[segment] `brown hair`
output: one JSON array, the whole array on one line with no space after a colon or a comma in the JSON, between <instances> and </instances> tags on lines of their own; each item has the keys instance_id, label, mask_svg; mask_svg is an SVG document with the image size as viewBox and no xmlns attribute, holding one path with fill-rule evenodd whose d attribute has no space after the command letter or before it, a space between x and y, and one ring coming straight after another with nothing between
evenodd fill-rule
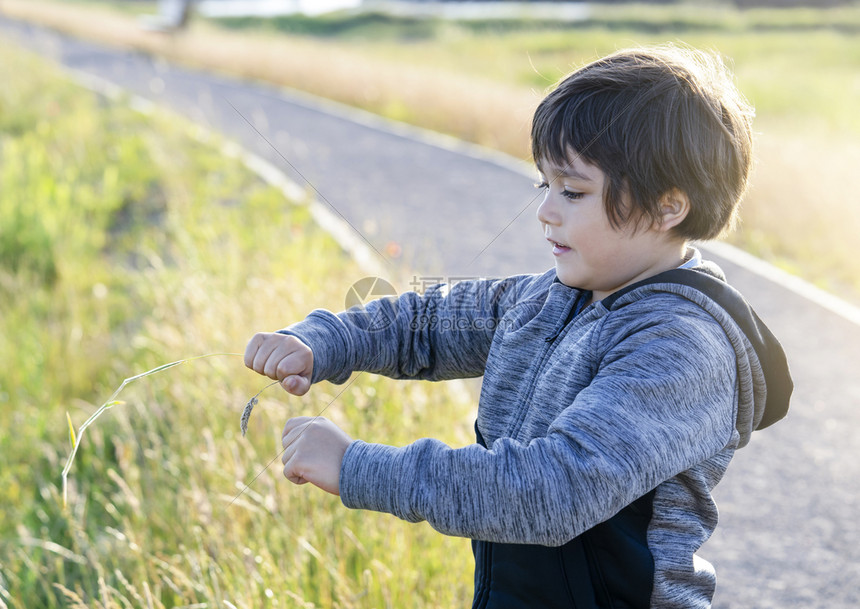
<instances>
[{"instance_id":1,"label":"brown hair","mask_svg":"<svg viewBox=\"0 0 860 609\"><path fill-rule=\"evenodd\" d=\"M660 197L676 189L685 192L691 204L687 217L672 231L688 239L711 239L733 225L737 205L746 190L752 157L752 109L734 85L730 74L718 55L671 45L620 51L584 66L563 79L536 109L532 126L532 153L536 163L547 161L565 168L576 154L603 171L607 179L604 199L608 218L617 229L631 220L660 220Z\"/></svg>"}]
</instances>

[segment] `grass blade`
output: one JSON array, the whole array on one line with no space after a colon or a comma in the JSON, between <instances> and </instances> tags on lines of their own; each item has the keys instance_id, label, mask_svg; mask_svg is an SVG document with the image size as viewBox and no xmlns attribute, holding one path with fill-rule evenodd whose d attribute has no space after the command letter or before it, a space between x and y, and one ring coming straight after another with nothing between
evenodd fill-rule
<instances>
[{"instance_id":1,"label":"grass blade","mask_svg":"<svg viewBox=\"0 0 860 609\"><path fill-rule=\"evenodd\" d=\"M238 356L242 358L242 354L234 353L212 353L184 359L161 365L150 370L125 379L109 398L79 427L76 437L68 412L67 417L70 429L70 436L72 443L72 449L62 472L62 493L64 510L67 505L67 492L68 474L72 466L85 430L100 417L103 412L114 406L126 403L115 399L122 390L133 381L158 373L181 364L205 358L220 356Z\"/></svg>"},{"instance_id":2,"label":"grass blade","mask_svg":"<svg viewBox=\"0 0 860 609\"><path fill-rule=\"evenodd\" d=\"M67 410L66 414L67 416L67 420L69 428L71 448L74 449L76 445L76 437L75 432L70 415Z\"/></svg>"}]
</instances>

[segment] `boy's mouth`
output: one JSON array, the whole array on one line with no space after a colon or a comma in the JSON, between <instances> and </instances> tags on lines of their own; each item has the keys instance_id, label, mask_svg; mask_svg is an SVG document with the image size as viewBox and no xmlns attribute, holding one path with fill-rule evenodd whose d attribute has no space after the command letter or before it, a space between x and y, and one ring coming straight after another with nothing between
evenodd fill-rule
<instances>
[{"instance_id":1,"label":"boy's mouth","mask_svg":"<svg viewBox=\"0 0 860 609\"><path fill-rule=\"evenodd\" d=\"M560 255L570 251L571 248L555 241L547 237L547 240L553 247L552 251L554 255Z\"/></svg>"}]
</instances>

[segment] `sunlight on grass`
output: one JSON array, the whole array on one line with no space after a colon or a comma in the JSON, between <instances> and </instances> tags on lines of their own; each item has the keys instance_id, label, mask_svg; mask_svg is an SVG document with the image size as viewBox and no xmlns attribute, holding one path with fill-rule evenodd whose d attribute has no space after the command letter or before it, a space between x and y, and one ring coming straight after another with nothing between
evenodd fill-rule
<instances>
[{"instance_id":1,"label":"sunlight on grass","mask_svg":"<svg viewBox=\"0 0 860 609\"><path fill-rule=\"evenodd\" d=\"M213 353L192 357L161 365L148 371L126 378L104 403L80 426L76 435L70 416L66 413L70 431L71 451L61 474L62 482L63 507L67 508L67 489L68 475L74 462L79 446L78 439L82 439L87 428L91 425L108 409L126 403L115 399L127 385L139 379L159 373L179 365L210 357L225 356L234 356L243 357L238 353ZM252 399L256 399L259 393Z\"/></svg>"},{"instance_id":2,"label":"sunlight on grass","mask_svg":"<svg viewBox=\"0 0 860 609\"><path fill-rule=\"evenodd\" d=\"M0 257L0 382L0 512L0 603L11 608L233 606L447 607L464 604L470 596L471 561L469 544L387 516L346 510L335 497L286 484L273 460L280 450L280 430L288 416L326 413L359 438L405 444L427 433L459 446L471 441L470 403L427 383L405 384L364 375L334 399L343 388L321 384L300 400L275 389L261 394L244 439L238 428L243 405L268 382L245 368L240 357L213 357L177 364L200 354L241 351L254 331L281 328L318 306L340 308L349 285L364 275L330 237L312 223L308 209L290 201L192 134L194 128L159 113L144 117L78 89L33 57L0 44L0 191L0 248L24 248L20 258ZM61 470L78 450L68 480L68 509L63 509ZM30 216L12 233L7 222L24 208ZM98 421L75 432L74 421L94 421Z\"/></svg>"}]
</instances>

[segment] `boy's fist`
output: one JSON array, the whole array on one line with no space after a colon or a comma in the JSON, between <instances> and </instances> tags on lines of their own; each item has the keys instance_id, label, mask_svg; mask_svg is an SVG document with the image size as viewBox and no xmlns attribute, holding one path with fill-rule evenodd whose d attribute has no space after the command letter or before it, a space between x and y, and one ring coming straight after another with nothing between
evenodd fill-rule
<instances>
[{"instance_id":1,"label":"boy's fist","mask_svg":"<svg viewBox=\"0 0 860 609\"><path fill-rule=\"evenodd\" d=\"M244 359L245 365L251 369L274 380L279 381L281 385L287 392L297 396L304 395L310 388L313 365L313 354L310 348L299 339L293 336L276 333L258 333L251 339L246 348Z\"/></svg>"},{"instance_id":2,"label":"boy's fist","mask_svg":"<svg viewBox=\"0 0 860 609\"><path fill-rule=\"evenodd\" d=\"M304 484L308 482L332 494L339 495L339 477L344 455L352 440L346 433L330 420L320 417L298 417L290 419L286 424L282 436L284 475L290 481L296 484Z\"/></svg>"}]
</instances>

